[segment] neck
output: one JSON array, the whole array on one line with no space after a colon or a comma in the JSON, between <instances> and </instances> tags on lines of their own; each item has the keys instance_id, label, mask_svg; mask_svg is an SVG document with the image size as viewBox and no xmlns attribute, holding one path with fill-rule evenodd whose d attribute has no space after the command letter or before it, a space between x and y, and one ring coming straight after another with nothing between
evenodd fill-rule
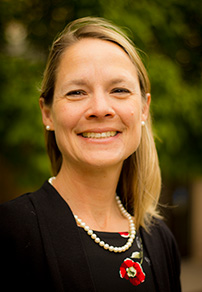
<instances>
[{"instance_id":1,"label":"neck","mask_svg":"<svg viewBox=\"0 0 202 292\"><path fill-rule=\"evenodd\" d=\"M84 171L63 164L61 169L56 179L53 184L60 194L70 207L73 213L77 215L93 229L103 231L127 231L128 222L122 217L116 203L115 196L117 185L121 170L122 164L116 167L104 169L85 169ZM114 230L119 228L124 230Z\"/></svg>"}]
</instances>

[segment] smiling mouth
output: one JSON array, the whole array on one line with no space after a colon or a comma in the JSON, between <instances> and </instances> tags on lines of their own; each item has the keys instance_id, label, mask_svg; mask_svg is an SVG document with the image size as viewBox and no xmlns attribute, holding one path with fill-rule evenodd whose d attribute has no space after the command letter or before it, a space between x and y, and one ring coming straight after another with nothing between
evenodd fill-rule
<instances>
[{"instance_id":1,"label":"smiling mouth","mask_svg":"<svg viewBox=\"0 0 202 292\"><path fill-rule=\"evenodd\" d=\"M106 132L99 133L93 132L85 132L81 134L82 136L82 137L86 138L101 139L112 137L116 136L119 133L116 131L108 131Z\"/></svg>"}]
</instances>

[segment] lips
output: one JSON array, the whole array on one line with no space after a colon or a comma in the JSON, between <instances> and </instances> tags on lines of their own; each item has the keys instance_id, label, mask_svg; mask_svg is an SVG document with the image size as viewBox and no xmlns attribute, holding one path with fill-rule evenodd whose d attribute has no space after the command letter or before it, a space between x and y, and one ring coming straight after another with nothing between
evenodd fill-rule
<instances>
[{"instance_id":1,"label":"lips","mask_svg":"<svg viewBox=\"0 0 202 292\"><path fill-rule=\"evenodd\" d=\"M103 139L116 136L119 133L116 131L108 131L104 132L85 132L81 133L81 136L85 138L99 139Z\"/></svg>"}]
</instances>

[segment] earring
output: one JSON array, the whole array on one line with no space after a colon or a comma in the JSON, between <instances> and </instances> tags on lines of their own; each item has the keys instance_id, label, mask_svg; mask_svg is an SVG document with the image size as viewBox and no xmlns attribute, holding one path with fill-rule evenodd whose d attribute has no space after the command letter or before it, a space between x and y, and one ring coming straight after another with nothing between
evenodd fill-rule
<instances>
[{"instance_id":1,"label":"earring","mask_svg":"<svg viewBox=\"0 0 202 292\"><path fill-rule=\"evenodd\" d=\"M46 127L47 132L48 131L50 130L50 126L48 124Z\"/></svg>"},{"instance_id":2,"label":"earring","mask_svg":"<svg viewBox=\"0 0 202 292\"><path fill-rule=\"evenodd\" d=\"M141 125L144 126L145 126L145 121L141 121Z\"/></svg>"}]
</instances>

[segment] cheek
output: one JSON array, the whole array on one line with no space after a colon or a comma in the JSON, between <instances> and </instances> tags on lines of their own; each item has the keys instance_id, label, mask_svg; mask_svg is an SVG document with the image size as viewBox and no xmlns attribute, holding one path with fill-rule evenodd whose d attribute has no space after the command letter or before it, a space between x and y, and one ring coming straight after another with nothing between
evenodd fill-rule
<instances>
[{"instance_id":1,"label":"cheek","mask_svg":"<svg viewBox=\"0 0 202 292\"><path fill-rule=\"evenodd\" d=\"M131 111L129 116L128 114L128 119L129 123L130 123L132 124L136 127L141 125L141 115L139 111L132 111Z\"/></svg>"},{"instance_id":2,"label":"cheek","mask_svg":"<svg viewBox=\"0 0 202 292\"><path fill-rule=\"evenodd\" d=\"M67 155L67 153L71 152L72 146L74 142L74 129L77 121L72 111L64 109L66 108L61 106L59 110L58 107L54 113L53 118L56 142L59 149L62 155L63 156Z\"/></svg>"},{"instance_id":3,"label":"cheek","mask_svg":"<svg viewBox=\"0 0 202 292\"><path fill-rule=\"evenodd\" d=\"M135 103L131 102L126 106L121 108L122 115L125 125L131 127L135 127L135 128L141 125L141 107L139 103Z\"/></svg>"},{"instance_id":4,"label":"cheek","mask_svg":"<svg viewBox=\"0 0 202 292\"><path fill-rule=\"evenodd\" d=\"M62 130L66 132L74 127L78 119L76 114L75 111L70 108L69 108L66 106L61 106L58 108L57 106L55 109L53 116L54 127L56 132Z\"/></svg>"},{"instance_id":5,"label":"cheek","mask_svg":"<svg viewBox=\"0 0 202 292\"><path fill-rule=\"evenodd\" d=\"M131 114L130 124L129 129L129 134L127 139L128 147L130 154L135 153L138 147L139 147L141 139L142 131L141 121L140 120L138 116L138 118L133 114Z\"/></svg>"},{"instance_id":6,"label":"cheek","mask_svg":"<svg viewBox=\"0 0 202 292\"><path fill-rule=\"evenodd\" d=\"M131 154L136 151L140 143L141 137L141 132L142 128L141 123L141 106L138 104L134 104L133 102L133 104L123 110L122 114L125 126L126 126L128 130L127 133L128 133L127 138L127 144L129 148L130 154Z\"/></svg>"}]
</instances>

